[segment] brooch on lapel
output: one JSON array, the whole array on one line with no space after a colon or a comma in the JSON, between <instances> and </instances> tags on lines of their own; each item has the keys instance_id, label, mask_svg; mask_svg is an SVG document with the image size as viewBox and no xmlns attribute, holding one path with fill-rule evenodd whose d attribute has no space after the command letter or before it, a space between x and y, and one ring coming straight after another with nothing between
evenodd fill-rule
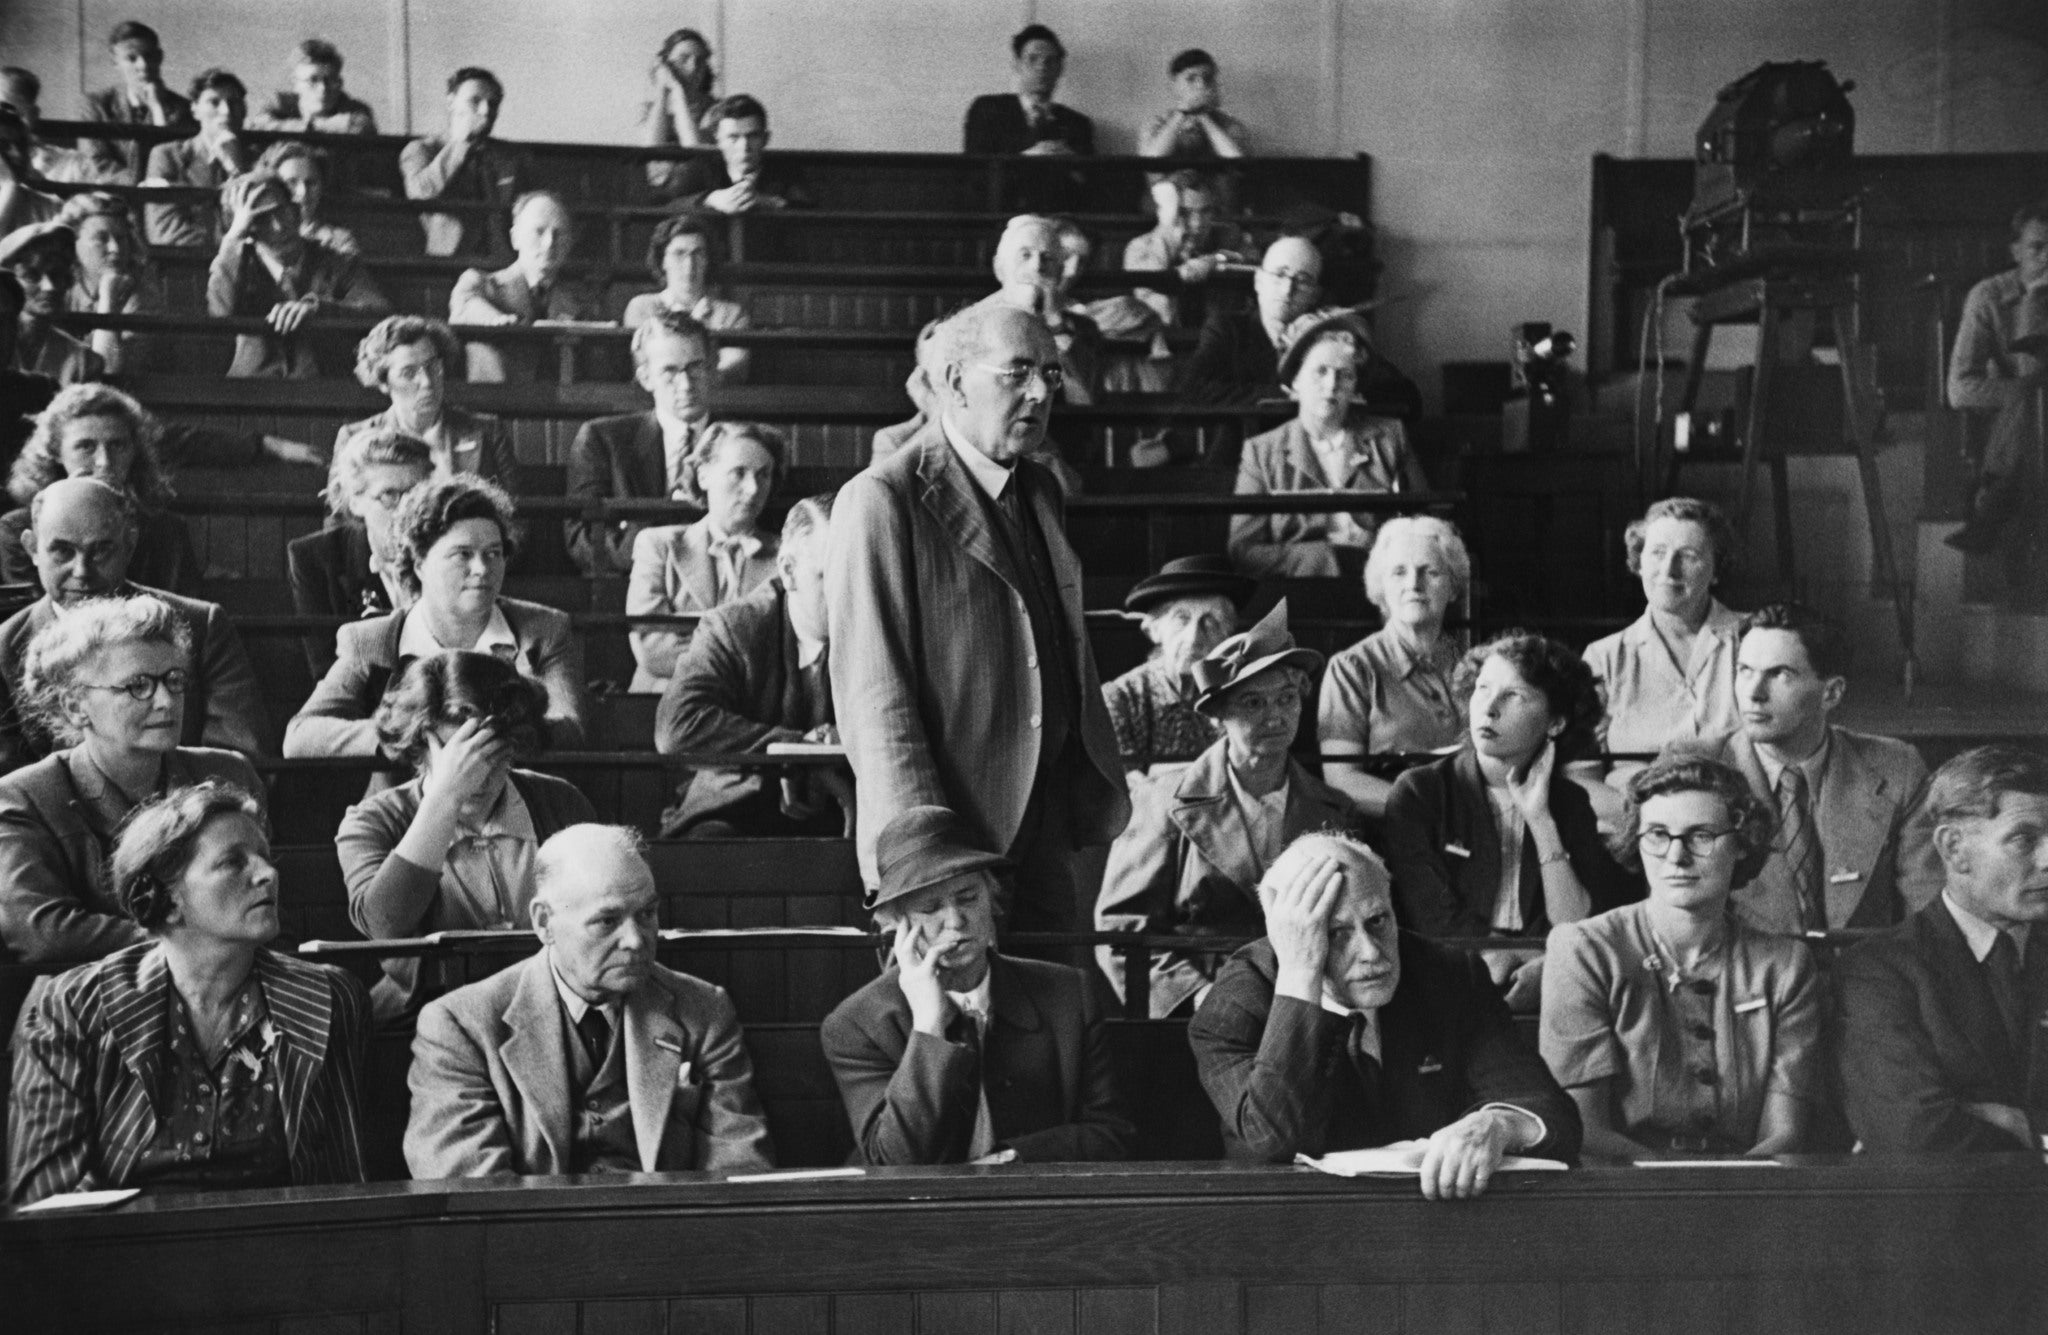
<instances>
[{"instance_id":1,"label":"brooch on lapel","mask_svg":"<svg viewBox=\"0 0 2048 1335\"><path fill-rule=\"evenodd\" d=\"M1829 878L1830 884L1839 884L1853 882L1862 879L1861 873L1851 870L1833 873Z\"/></svg>"}]
</instances>

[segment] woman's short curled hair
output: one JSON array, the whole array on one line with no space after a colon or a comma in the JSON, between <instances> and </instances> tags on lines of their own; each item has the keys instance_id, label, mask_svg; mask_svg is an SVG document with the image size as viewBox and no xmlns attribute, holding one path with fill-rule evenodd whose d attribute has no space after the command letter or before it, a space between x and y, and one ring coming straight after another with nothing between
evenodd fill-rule
<instances>
[{"instance_id":1,"label":"woman's short curled hair","mask_svg":"<svg viewBox=\"0 0 2048 1335\"><path fill-rule=\"evenodd\" d=\"M394 315L378 321L357 345L356 372L359 382L370 388L387 392L384 375L385 361L400 348L423 342L432 346L446 374L464 365L460 343L448 325L438 320L410 315Z\"/></svg>"},{"instance_id":2,"label":"woman's short curled hair","mask_svg":"<svg viewBox=\"0 0 2048 1335\"><path fill-rule=\"evenodd\" d=\"M1737 546L1732 524L1720 507L1711 502L1691 497L1673 497L1660 500L1649 506L1641 517L1627 525L1624 538L1627 570L1639 575L1648 528L1659 519L1672 519L1695 523L1704 529L1712 546L1716 578L1726 578L1735 568Z\"/></svg>"},{"instance_id":3,"label":"woman's short curled hair","mask_svg":"<svg viewBox=\"0 0 2048 1335\"><path fill-rule=\"evenodd\" d=\"M721 445L733 441L753 441L771 456L773 466L771 486L779 485L787 471L788 445L784 434L773 427L756 422L728 421L715 423L700 433L682 468L682 495L687 502L701 508L708 506L708 500L698 480L699 469L714 458Z\"/></svg>"},{"instance_id":4,"label":"woman's short curled hair","mask_svg":"<svg viewBox=\"0 0 2048 1335\"><path fill-rule=\"evenodd\" d=\"M127 230L132 241L139 247L144 243L143 229L137 226L134 214L121 197L105 191L89 191L69 197L59 210L56 221L77 231L81 229L84 222L95 217L107 217L119 221Z\"/></svg>"},{"instance_id":5,"label":"woman's short curled hair","mask_svg":"<svg viewBox=\"0 0 2048 1335\"><path fill-rule=\"evenodd\" d=\"M655 283L666 283L665 262L666 249L678 237L694 235L703 239L708 262L707 271L718 263L720 255L720 239L718 231L704 214L692 210L668 215L654 230L646 255L646 262Z\"/></svg>"},{"instance_id":6,"label":"woman's short curled hair","mask_svg":"<svg viewBox=\"0 0 2048 1335\"><path fill-rule=\"evenodd\" d=\"M437 727L458 726L471 719L483 720L497 735L511 742L515 759L524 760L545 749L547 696L542 685L520 674L514 665L492 654L466 650L447 650L411 660L380 702L374 720L384 750L416 771L428 753L427 736Z\"/></svg>"},{"instance_id":7,"label":"woman's short curled hair","mask_svg":"<svg viewBox=\"0 0 2048 1335\"><path fill-rule=\"evenodd\" d=\"M1469 554L1458 529L1448 521L1432 515L1404 515L1390 518L1380 527L1364 567L1363 582L1366 595L1385 619L1389 614L1383 590L1394 545L1407 538L1420 538L1433 544L1452 585L1452 602L1462 597L1470 588L1471 566Z\"/></svg>"},{"instance_id":8,"label":"woman's short curled hair","mask_svg":"<svg viewBox=\"0 0 2048 1335\"><path fill-rule=\"evenodd\" d=\"M160 932L175 906L171 889L188 869L204 828L216 817L237 814L262 822L262 808L253 796L234 784L208 779L198 784L176 788L134 810L122 827L110 862L110 878L117 902L143 929Z\"/></svg>"},{"instance_id":9,"label":"woman's short curled hair","mask_svg":"<svg viewBox=\"0 0 2048 1335\"><path fill-rule=\"evenodd\" d=\"M1610 848L1617 861L1631 870L1642 871L1643 861L1639 843L1642 807L1653 798L1691 792L1702 792L1720 798L1739 851L1730 886L1738 890L1753 881L1768 860L1776 830L1776 813L1770 804L1755 794L1743 776L1725 763L1701 757L1680 757L1660 760L1631 775L1625 786L1625 809L1622 822L1610 838Z\"/></svg>"},{"instance_id":10,"label":"woman's short curled hair","mask_svg":"<svg viewBox=\"0 0 2048 1335\"><path fill-rule=\"evenodd\" d=\"M394 465L412 468L420 472L422 482L432 475L433 467L431 447L419 438L393 429L362 431L350 436L336 449L322 494L331 515L337 519L352 522L351 502L367 468L378 465Z\"/></svg>"},{"instance_id":11,"label":"woman's short curled hair","mask_svg":"<svg viewBox=\"0 0 2048 1335\"><path fill-rule=\"evenodd\" d=\"M7 490L19 505L28 505L42 489L66 476L58 451L64 431L74 422L93 417L114 417L126 422L136 445L126 488L144 507L158 508L173 495L157 451L158 421L132 396L105 384L87 383L64 387L35 421L35 428L12 466Z\"/></svg>"},{"instance_id":12,"label":"woman's short curled hair","mask_svg":"<svg viewBox=\"0 0 2048 1335\"><path fill-rule=\"evenodd\" d=\"M1531 686L1543 695L1553 719L1565 724L1555 743L1559 761L1577 758L1589 751L1605 708L1598 681L1580 655L1560 641L1524 629L1511 629L1469 651L1460 661L1453 675L1453 692L1461 710L1469 706L1479 673L1489 659L1497 657L1508 663Z\"/></svg>"},{"instance_id":13,"label":"woman's short curled hair","mask_svg":"<svg viewBox=\"0 0 2048 1335\"><path fill-rule=\"evenodd\" d=\"M509 559L515 550L514 503L508 493L494 483L472 475L460 475L426 482L409 491L392 519L392 535L397 544L397 576L403 587L416 595L420 589L416 566L429 550L458 523L472 519L488 520L498 527Z\"/></svg>"},{"instance_id":14,"label":"woman's short curled hair","mask_svg":"<svg viewBox=\"0 0 2048 1335\"><path fill-rule=\"evenodd\" d=\"M255 165L256 169L280 176L282 167L288 162L302 160L311 163L323 183L329 178L329 161L325 151L298 140L280 140L271 144L258 158Z\"/></svg>"},{"instance_id":15,"label":"woman's short curled hair","mask_svg":"<svg viewBox=\"0 0 2048 1335\"><path fill-rule=\"evenodd\" d=\"M189 666L193 641L189 625L163 599L144 594L125 598L95 598L68 610L32 636L23 659L21 706L30 721L41 726L62 745L74 745L83 738L70 712L85 686L79 675L104 651L132 643L156 643L174 648Z\"/></svg>"}]
</instances>

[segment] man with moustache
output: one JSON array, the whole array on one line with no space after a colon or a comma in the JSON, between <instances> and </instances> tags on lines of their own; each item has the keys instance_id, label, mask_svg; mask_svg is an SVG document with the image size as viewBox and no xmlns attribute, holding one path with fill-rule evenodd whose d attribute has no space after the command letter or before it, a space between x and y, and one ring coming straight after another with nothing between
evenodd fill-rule
<instances>
[{"instance_id":1,"label":"man with moustache","mask_svg":"<svg viewBox=\"0 0 2048 1335\"><path fill-rule=\"evenodd\" d=\"M403 1152L414 1178L761 1169L771 1166L773 1153L736 1012L723 989L655 963L660 899L637 833L623 827L579 823L556 832L535 852L532 924L544 948L525 962L431 1001L420 1014L410 1070L411 1105Z\"/></svg>"},{"instance_id":2,"label":"man with moustache","mask_svg":"<svg viewBox=\"0 0 2048 1335\"><path fill-rule=\"evenodd\" d=\"M833 699L859 794L856 842L865 883L879 885L875 840L892 819L911 806L942 806L956 812L978 847L1000 851L1017 866L1009 923L1018 930L1072 930L1078 922L1079 850L1112 840L1131 813L1117 748L1083 622L1080 567L1063 533L1063 502L1050 471L1024 456L1041 445L1061 375L1056 346L1041 320L1007 305L982 303L955 316L944 328L936 418L897 453L848 482L833 511L827 572Z\"/></svg>"},{"instance_id":3,"label":"man with moustache","mask_svg":"<svg viewBox=\"0 0 2048 1335\"><path fill-rule=\"evenodd\" d=\"M193 649L179 745L223 748L253 756L265 753L268 727L253 667L226 612L216 604L129 582L126 575L138 534L131 500L121 491L93 478L68 478L50 484L32 500L30 528L21 535L47 593L0 624L0 773L49 754L52 739L26 723L18 706L27 649L36 634L71 608L93 598L151 595L166 603L189 627Z\"/></svg>"},{"instance_id":4,"label":"man with moustache","mask_svg":"<svg viewBox=\"0 0 2048 1335\"><path fill-rule=\"evenodd\" d=\"M1506 1155L1575 1159L1583 1133L1579 1114L1537 1055L1517 1034L1509 1013L1481 960L1397 930L1385 867L1369 847L1349 836L1319 832L1296 839L1259 884L1268 937L1241 949L1224 966L1188 1028L1202 1083L1219 1111L1228 1158L1272 1163L1426 1137L1419 1187L1431 1199L1466 1199L1482 1193Z\"/></svg>"},{"instance_id":5,"label":"man with moustache","mask_svg":"<svg viewBox=\"0 0 2048 1335\"><path fill-rule=\"evenodd\" d=\"M710 333L704 325L686 313L663 310L636 328L631 343L636 382L654 399L652 410L591 419L580 428L570 450L567 468L567 496L584 503L609 499L669 499L683 494L683 468L709 419L709 386L716 361ZM570 555L586 575L623 574L630 568L634 538L641 525L624 520L601 522L572 519L564 523Z\"/></svg>"},{"instance_id":6,"label":"man with moustache","mask_svg":"<svg viewBox=\"0 0 2048 1335\"><path fill-rule=\"evenodd\" d=\"M1743 774L1755 794L1779 813L1771 854L1760 873L1732 897L1735 910L1751 927L1777 934L1889 926L1936 898L1944 876L1924 809L1928 769L1915 748L1902 741L1843 729L1828 720L1847 692L1842 633L1817 612L1797 604L1771 604L1747 616L1739 627L1735 685L1741 728L1667 746L1666 757L1695 755L1724 762Z\"/></svg>"},{"instance_id":7,"label":"man with moustache","mask_svg":"<svg viewBox=\"0 0 2048 1335\"><path fill-rule=\"evenodd\" d=\"M1928 805L1946 881L1939 897L1895 927L1844 952L1835 964L1836 1043L1848 1117L1866 1152L2038 1152L2048 1134L2048 1111L2039 1092L2048 1048L2048 936L2036 940L2032 931L2048 918L2048 759L2006 745L1970 749L1941 766L1929 786Z\"/></svg>"},{"instance_id":8,"label":"man with moustache","mask_svg":"<svg viewBox=\"0 0 2048 1335\"><path fill-rule=\"evenodd\" d=\"M1135 1130L1125 1117L1113 1081L1106 1027L1091 979L1072 967L1010 958L995 951L1000 876L1010 863L976 845L973 834L954 813L936 805L901 811L879 835L880 883L868 901L879 929L892 938L890 969L837 1007L820 1029L824 1051L842 1093L862 1162L877 1165L1119 1160L1129 1154Z\"/></svg>"}]
</instances>

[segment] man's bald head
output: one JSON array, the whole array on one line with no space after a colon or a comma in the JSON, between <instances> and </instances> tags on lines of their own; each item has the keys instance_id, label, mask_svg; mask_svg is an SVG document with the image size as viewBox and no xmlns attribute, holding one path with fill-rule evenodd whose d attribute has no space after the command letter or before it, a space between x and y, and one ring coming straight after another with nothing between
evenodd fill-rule
<instances>
[{"instance_id":1,"label":"man's bald head","mask_svg":"<svg viewBox=\"0 0 2048 1335\"><path fill-rule=\"evenodd\" d=\"M1263 321L1269 325L1282 325L1313 305L1319 294L1323 262L1321 254L1312 242L1297 236L1282 236L1267 248L1255 277L1255 291Z\"/></svg>"},{"instance_id":2,"label":"man's bald head","mask_svg":"<svg viewBox=\"0 0 2048 1335\"><path fill-rule=\"evenodd\" d=\"M1328 945L1323 974L1324 992L1345 1007L1373 1012L1390 1002L1400 982L1398 932L1392 902L1390 875L1376 852L1352 836L1329 831L1304 835L1287 848L1262 878L1259 889L1263 908L1270 905L1274 887L1284 884L1305 864L1333 858L1341 868L1342 884L1325 921Z\"/></svg>"},{"instance_id":3,"label":"man's bald head","mask_svg":"<svg viewBox=\"0 0 2048 1335\"><path fill-rule=\"evenodd\" d=\"M1012 303L1018 303L1035 289L1051 289L1057 284L1062 272L1065 258L1057 222L1045 216L1027 214L1011 218L998 242L992 268Z\"/></svg>"},{"instance_id":4,"label":"man's bald head","mask_svg":"<svg viewBox=\"0 0 2048 1335\"><path fill-rule=\"evenodd\" d=\"M1383 861L1374 850L1353 836L1331 831L1319 831L1302 835L1287 847L1269 869L1260 886L1262 897L1267 884L1277 884L1300 863L1328 857L1337 859L1346 865L1343 893L1346 897L1370 895L1375 892L1391 899L1391 876Z\"/></svg>"},{"instance_id":5,"label":"man's bald head","mask_svg":"<svg viewBox=\"0 0 2048 1335\"><path fill-rule=\"evenodd\" d=\"M535 932L547 946L555 970L569 987L586 1000L599 1004L622 997L637 989L653 965L658 936L659 894L638 833L625 827L587 823L568 826L543 843L534 858L535 899L530 910Z\"/></svg>"},{"instance_id":6,"label":"man's bald head","mask_svg":"<svg viewBox=\"0 0 2048 1335\"><path fill-rule=\"evenodd\" d=\"M36 567L45 592L61 607L113 593L125 580L138 532L132 503L123 491L91 477L64 478L45 487L30 503L31 522L22 539Z\"/></svg>"}]
</instances>

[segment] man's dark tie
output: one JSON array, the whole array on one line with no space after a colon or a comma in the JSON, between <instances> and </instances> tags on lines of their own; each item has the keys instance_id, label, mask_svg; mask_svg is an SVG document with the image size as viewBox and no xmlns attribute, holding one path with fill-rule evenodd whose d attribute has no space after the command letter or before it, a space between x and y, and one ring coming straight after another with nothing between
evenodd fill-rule
<instances>
[{"instance_id":1,"label":"man's dark tie","mask_svg":"<svg viewBox=\"0 0 2048 1335\"><path fill-rule=\"evenodd\" d=\"M1780 773L1776 794L1784 857L1798 898L1802 927L1806 931L1823 931L1827 928L1823 879L1824 864L1804 773L1796 766L1788 764Z\"/></svg>"},{"instance_id":2,"label":"man's dark tie","mask_svg":"<svg viewBox=\"0 0 2048 1335\"><path fill-rule=\"evenodd\" d=\"M586 1009L583 1016L575 1024L594 1067L602 1067L608 1055L612 1032L612 1027L603 1007L592 1005Z\"/></svg>"},{"instance_id":3,"label":"man's dark tie","mask_svg":"<svg viewBox=\"0 0 2048 1335\"><path fill-rule=\"evenodd\" d=\"M2015 1052L2024 1060L2026 1056L2029 1031L2024 973L2020 952L2011 934L2001 930L1985 960L1987 977Z\"/></svg>"},{"instance_id":4,"label":"man's dark tie","mask_svg":"<svg viewBox=\"0 0 2048 1335\"><path fill-rule=\"evenodd\" d=\"M1361 1012L1354 1012L1349 1017L1350 1026L1346 1044L1347 1055L1358 1074L1368 1099L1368 1112L1375 1110L1379 1101L1382 1067L1378 1058L1373 1055L1366 1041L1370 1026L1369 1017Z\"/></svg>"}]
</instances>

